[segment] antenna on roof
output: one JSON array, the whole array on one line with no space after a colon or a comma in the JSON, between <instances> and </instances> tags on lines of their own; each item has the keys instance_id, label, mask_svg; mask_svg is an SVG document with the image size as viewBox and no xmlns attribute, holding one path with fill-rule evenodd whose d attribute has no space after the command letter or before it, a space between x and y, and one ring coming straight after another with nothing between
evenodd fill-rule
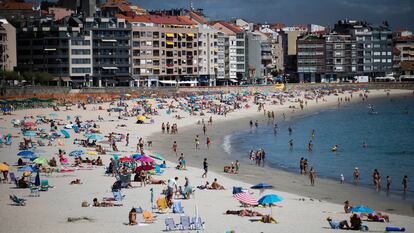
<instances>
[{"instance_id":1,"label":"antenna on roof","mask_svg":"<svg viewBox=\"0 0 414 233\"><path fill-rule=\"evenodd\" d=\"M190 8L189 10L192 11L194 10L193 3L193 1L191 0L190 1L189 9Z\"/></svg>"}]
</instances>

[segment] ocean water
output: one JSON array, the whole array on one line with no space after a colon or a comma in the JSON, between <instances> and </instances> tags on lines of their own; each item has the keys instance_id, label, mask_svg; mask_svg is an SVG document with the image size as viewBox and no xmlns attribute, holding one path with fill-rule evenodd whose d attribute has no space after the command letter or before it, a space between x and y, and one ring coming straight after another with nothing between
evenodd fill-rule
<instances>
[{"instance_id":1,"label":"ocean water","mask_svg":"<svg viewBox=\"0 0 414 233\"><path fill-rule=\"evenodd\" d=\"M248 160L249 151L263 148L266 152L266 166L285 169L299 174L299 162L301 157L307 158L309 162L309 169L312 165L316 169L318 177L324 177L339 180L342 173L345 178L345 182L353 183L353 172L355 167L359 168L361 175L360 184L373 188L372 179L373 170L377 168L380 173L383 190L386 186L386 176L392 176L391 195L402 195L402 177L407 174L409 182L407 196L411 199L414 195L414 97L396 98L390 98L372 100L368 102L342 105L340 108L334 107L330 109L323 110L289 120L276 119L278 126L277 133L275 133L273 123L266 120L262 121L258 128L251 129L246 121L246 129L226 137L223 147L234 156L242 160ZM376 114L369 114L369 104L374 104ZM313 152L308 151L308 143L311 139L313 143ZM288 141L293 138L293 150L289 148ZM338 145L338 151L332 153L331 149L334 145ZM292 135L288 131L289 125L293 130ZM315 130L315 137L312 139L312 130ZM362 147L363 142L368 143L366 148Z\"/></svg>"}]
</instances>

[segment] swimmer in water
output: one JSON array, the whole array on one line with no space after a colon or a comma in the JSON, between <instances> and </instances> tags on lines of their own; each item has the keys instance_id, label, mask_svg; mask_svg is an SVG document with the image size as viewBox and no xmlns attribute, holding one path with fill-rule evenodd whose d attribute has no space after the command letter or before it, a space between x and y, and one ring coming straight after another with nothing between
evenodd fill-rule
<instances>
[{"instance_id":1,"label":"swimmer in water","mask_svg":"<svg viewBox=\"0 0 414 233\"><path fill-rule=\"evenodd\" d=\"M292 134L292 130L293 131L290 125L288 129L289 134Z\"/></svg>"},{"instance_id":2,"label":"swimmer in water","mask_svg":"<svg viewBox=\"0 0 414 233\"><path fill-rule=\"evenodd\" d=\"M312 133L312 139L316 138L315 137L315 130L313 128Z\"/></svg>"},{"instance_id":3,"label":"swimmer in water","mask_svg":"<svg viewBox=\"0 0 414 233\"><path fill-rule=\"evenodd\" d=\"M362 144L363 149L364 148L367 148L368 146L368 144L364 141Z\"/></svg>"}]
</instances>

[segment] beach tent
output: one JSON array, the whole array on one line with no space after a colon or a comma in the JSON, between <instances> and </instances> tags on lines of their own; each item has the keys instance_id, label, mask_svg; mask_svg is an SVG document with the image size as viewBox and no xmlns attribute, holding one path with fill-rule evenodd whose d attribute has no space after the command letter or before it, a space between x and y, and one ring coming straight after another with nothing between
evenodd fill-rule
<instances>
[{"instance_id":1,"label":"beach tent","mask_svg":"<svg viewBox=\"0 0 414 233\"><path fill-rule=\"evenodd\" d=\"M248 193L244 192L240 192L233 195L233 197L244 204L245 204L249 205L254 206L258 205L258 201Z\"/></svg>"}]
</instances>

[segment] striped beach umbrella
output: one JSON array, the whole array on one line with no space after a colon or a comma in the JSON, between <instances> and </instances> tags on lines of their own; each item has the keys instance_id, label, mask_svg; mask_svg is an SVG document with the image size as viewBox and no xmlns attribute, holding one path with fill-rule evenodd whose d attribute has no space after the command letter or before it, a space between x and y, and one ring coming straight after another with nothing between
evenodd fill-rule
<instances>
[{"instance_id":1,"label":"striped beach umbrella","mask_svg":"<svg viewBox=\"0 0 414 233\"><path fill-rule=\"evenodd\" d=\"M253 206L258 205L258 201L248 193L244 192L240 192L242 193L237 193L233 195L234 198L243 203L248 205L252 205Z\"/></svg>"}]
</instances>

